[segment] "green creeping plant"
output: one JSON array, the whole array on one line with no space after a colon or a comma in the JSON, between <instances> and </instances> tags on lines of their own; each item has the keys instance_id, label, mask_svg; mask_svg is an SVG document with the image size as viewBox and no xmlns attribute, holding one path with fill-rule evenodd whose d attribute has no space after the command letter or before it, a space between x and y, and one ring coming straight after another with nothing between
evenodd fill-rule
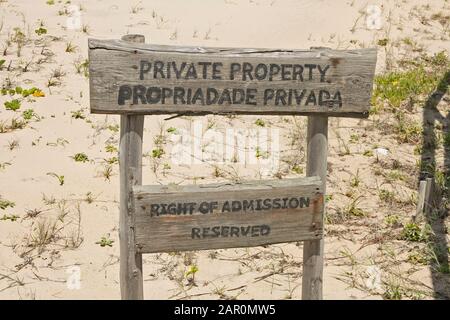
<instances>
[{"instance_id":1,"label":"green creeping plant","mask_svg":"<svg viewBox=\"0 0 450 320\"><path fill-rule=\"evenodd\" d=\"M12 208L15 206L15 203L11 201L3 199L0 199L0 209L4 210L9 207Z\"/></svg>"},{"instance_id":2,"label":"green creeping plant","mask_svg":"<svg viewBox=\"0 0 450 320\"><path fill-rule=\"evenodd\" d=\"M101 240L96 242L97 245L98 243L101 247L105 247L107 246L112 247L112 245L114 242L114 240L109 239L109 235L106 237L101 237Z\"/></svg>"},{"instance_id":3,"label":"green creeping plant","mask_svg":"<svg viewBox=\"0 0 450 320\"><path fill-rule=\"evenodd\" d=\"M31 120L32 118L35 114L33 109L28 109L24 111L23 110L22 117L26 120Z\"/></svg>"},{"instance_id":4,"label":"green creeping plant","mask_svg":"<svg viewBox=\"0 0 450 320\"><path fill-rule=\"evenodd\" d=\"M41 27L37 29L36 28L35 33L39 36L40 36L44 34L47 34L47 29L42 27Z\"/></svg>"},{"instance_id":5,"label":"green creeping plant","mask_svg":"<svg viewBox=\"0 0 450 320\"><path fill-rule=\"evenodd\" d=\"M1 220L5 221L7 220L11 220L9 221L14 222L20 217L14 214L10 215L6 215L6 214L1 218L0 219Z\"/></svg>"},{"instance_id":6,"label":"green creeping plant","mask_svg":"<svg viewBox=\"0 0 450 320\"><path fill-rule=\"evenodd\" d=\"M161 148L157 148L152 150L152 157L155 158L161 158L164 154L165 153L163 149Z\"/></svg>"},{"instance_id":7,"label":"green creeping plant","mask_svg":"<svg viewBox=\"0 0 450 320\"><path fill-rule=\"evenodd\" d=\"M81 162L85 163L85 162L89 161L89 160L88 156L84 153L78 153L74 155L73 158L76 162Z\"/></svg>"},{"instance_id":8,"label":"green creeping plant","mask_svg":"<svg viewBox=\"0 0 450 320\"><path fill-rule=\"evenodd\" d=\"M21 103L18 99L14 99L14 100L4 102L4 103L6 110L9 110L16 111L20 108L21 104Z\"/></svg>"}]
</instances>

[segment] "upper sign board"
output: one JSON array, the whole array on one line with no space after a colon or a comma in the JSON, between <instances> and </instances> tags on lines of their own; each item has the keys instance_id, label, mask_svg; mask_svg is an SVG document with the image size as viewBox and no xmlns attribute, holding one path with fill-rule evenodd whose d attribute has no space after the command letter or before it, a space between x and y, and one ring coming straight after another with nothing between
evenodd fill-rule
<instances>
[{"instance_id":1,"label":"upper sign board","mask_svg":"<svg viewBox=\"0 0 450 320\"><path fill-rule=\"evenodd\" d=\"M325 114L329 116L368 117L376 60L376 49L344 50L333 50L325 48L316 48L309 50L247 49L166 46L132 43L119 40L101 40L89 39L91 113L127 114L231 114L293 114L304 115Z\"/></svg>"}]
</instances>

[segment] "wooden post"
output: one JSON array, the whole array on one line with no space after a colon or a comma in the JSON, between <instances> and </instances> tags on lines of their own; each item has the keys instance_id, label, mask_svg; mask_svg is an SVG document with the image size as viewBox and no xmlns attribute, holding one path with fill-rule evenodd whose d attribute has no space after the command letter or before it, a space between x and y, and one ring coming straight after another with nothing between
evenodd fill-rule
<instances>
[{"instance_id":1,"label":"wooden post","mask_svg":"<svg viewBox=\"0 0 450 320\"><path fill-rule=\"evenodd\" d=\"M429 214L432 210L433 209L434 199L432 195L434 191L434 179L430 177L429 176L426 180L425 200L425 205L424 212L425 214Z\"/></svg>"},{"instance_id":2,"label":"wooden post","mask_svg":"<svg viewBox=\"0 0 450 320\"><path fill-rule=\"evenodd\" d=\"M144 115L131 115L121 114L120 137L120 151L119 155L120 175L120 225L119 229L120 247L120 276L121 298L125 300L143 300L142 254L136 252L135 243L134 224L131 205L132 185L142 185L142 146L144 119ZM141 35L125 35L122 40L131 42L144 43L146 38Z\"/></svg>"},{"instance_id":3,"label":"wooden post","mask_svg":"<svg viewBox=\"0 0 450 320\"><path fill-rule=\"evenodd\" d=\"M418 216L424 213L425 205L425 201L427 185L427 181L425 180L421 180L419 184L418 199L418 201L416 209L416 214L417 215L413 216L413 220L417 219Z\"/></svg>"},{"instance_id":4,"label":"wooden post","mask_svg":"<svg viewBox=\"0 0 450 320\"><path fill-rule=\"evenodd\" d=\"M432 195L434 191L434 182L433 178L429 177L425 180L421 180L419 186L418 197L418 201L416 209L416 214L413 218L414 221L418 216L422 214L428 214L432 210L433 206L434 199Z\"/></svg>"},{"instance_id":5,"label":"wooden post","mask_svg":"<svg viewBox=\"0 0 450 320\"><path fill-rule=\"evenodd\" d=\"M323 186L323 194L326 195L327 160L328 138L328 116L308 116L307 149L307 157L306 176L320 176ZM324 240L304 241L303 258L302 300L317 300L322 299L323 275L323 248Z\"/></svg>"}]
</instances>

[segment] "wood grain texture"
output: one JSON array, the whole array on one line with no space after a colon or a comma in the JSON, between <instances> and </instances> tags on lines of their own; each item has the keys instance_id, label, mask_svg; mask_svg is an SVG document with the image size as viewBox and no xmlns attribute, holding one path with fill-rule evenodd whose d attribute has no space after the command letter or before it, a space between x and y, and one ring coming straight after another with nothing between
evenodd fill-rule
<instances>
[{"instance_id":1,"label":"wood grain texture","mask_svg":"<svg viewBox=\"0 0 450 320\"><path fill-rule=\"evenodd\" d=\"M119 152L120 162L120 212L119 227L120 249L120 276L121 298L124 300L143 300L142 255L135 251L134 219L131 210L132 200L131 198L133 185L142 185L142 146L144 119L144 115L121 115ZM145 41L143 37L139 36L132 38L125 36L130 41Z\"/></svg>"},{"instance_id":2,"label":"wood grain texture","mask_svg":"<svg viewBox=\"0 0 450 320\"><path fill-rule=\"evenodd\" d=\"M307 159L306 176L320 176L322 183L322 189L325 195L326 191L327 167L328 141L328 118L325 116L308 116L307 141ZM324 239L314 239L316 240L305 241L303 249L303 266L302 289L302 300L318 300L323 298L323 287ZM325 211L325 205L324 198L321 198L322 204Z\"/></svg>"},{"instance_id":3,"label":"wood grain texture","mask_svg":"<svg viewBox=\"0 0 450 320\"><path fill-rule=\"evenodd\" d=\"M177 114L206 114L210 113L223 114L297 114L301 115L322 114L333 116L367 117L372 89L376 58L376 49L344 50L334 50L323 48L315 48L308 50L240 49L167 46L130 43L118 40L103 40L89 39L91 113ZM256 89L255 105L243 104L203 104L199 101L194 104L175 104L169 98L163 105L160 101L152 104L144 103L138 99L136 104L129 98L122 106L118 104L119 88L124 85L132 87L141 85L147 88L154 87L196 89L216 88L220 91L233 88L244 89ZM314 69L315 75L310 81L306 68L303 73L304 81L294 80L285 80L275 76L271 82L267 79L259 80L255 78L243 80L242 73L237 72L234 80L229 79L231 63L248 63L255 67L259 63L269 67L271 64L304 65L308 64L330 66L323 79L317 76L317 69ZM172 72L172 78L156 79L145 76L141 81L140 77L141 61L156 62L154 61L174 62L179 65L183 62L196 64L200 62L213 63L218 62L222 64L220 70L221 80L213 80L211 67L205 72L206 78L188 79L175 79ZM303 102L297 105L294 98L290 103L275 105L275 98L264 103L263 93L266 89L281 90L306 90ZM326 105L303 105L309 92L314 91L318 98L319 90L328 90L333 96L329 98L325 96ZM342 107L332 103L336 90L341 93Z\"/></svg>"},{"instance_id":4,"label":"wood grain texture","mask_svg":"<svg viewBox=\"0 0 450 320\"><path fill-rule=\"evenodd\" d=\"M323 234L323 203L322 182L316 177L303 179L250 181L240 184L221 184L182 186L137 186L133 187L134 199L135 229L136 245L139 251L143 253L245 247L321 238ZM309 206L260 210L256 210L256 199L294 198L305 197L310 199ZM152 214L151 205L174 203L178 204L195 203L195 208L191 214L172 214L158 215ZM242 233L232 235L228 234L230 230L221 229L226 233L216 237L193 237L193 228L201 230L207 229L208 235L212 235L212 228L221 226L239 228ZM254 210L242 210L234 212L222 212L224 203L235 201L241 203L245 200L253 200L255 205ZM217 209L209 213L203 213L198 210L201 203L217 202ZM270 230L269 234L262 235L261 228L255 234L245 233L249 226L269 226Z\"/></svg>"}]
</instances>

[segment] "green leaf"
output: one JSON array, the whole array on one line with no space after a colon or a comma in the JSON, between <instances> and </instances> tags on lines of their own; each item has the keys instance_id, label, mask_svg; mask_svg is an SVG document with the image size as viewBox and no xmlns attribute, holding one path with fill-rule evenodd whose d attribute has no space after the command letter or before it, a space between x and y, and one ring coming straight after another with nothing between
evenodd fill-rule
<instances>
[{"instance_id":1,"label":"green leaf","mask_svg":"<svg viewBox=\"0 0 450 320\"><path fill-rule=\"evenodd\" d=\"M7 110L10 110L15 111L19 109L21 105L20 101L17 99L15 99L11 101L6 101L4 104Z\"/></svg>"},{"instance_id":2,"label":"green leaf","mask_svg":"<svg viewBox=\"0 0 450 320\"><path fill-rule=\"evenodd\" d=\"M33 109L28 109L24 111L23 110L22 117L26 120L31 120L32 118L35 114Z\"/></svg>"},{"instance_id":3,"label":"green leaf","mask_svg":"<svg viewBox=\"0 0 450 320\"><path fill-rule=\"evenodd\" d=\"M41 27L37 29L36 28L35 33L40 36L47 33L47 29L46 29L42 27Z\"/></svg>"},{"instance_id":4,"label":"green leaf","mask_svg":"<svg viewBox=\"0 0 450 320\"><path fill-rule=\"evenodd\" d=\"M89 160L88 156L84 153L78 153L74 155L73 158L76 162L81 162L85 163L85 162L89 161Z\"/></svg>"}]
</instances>

